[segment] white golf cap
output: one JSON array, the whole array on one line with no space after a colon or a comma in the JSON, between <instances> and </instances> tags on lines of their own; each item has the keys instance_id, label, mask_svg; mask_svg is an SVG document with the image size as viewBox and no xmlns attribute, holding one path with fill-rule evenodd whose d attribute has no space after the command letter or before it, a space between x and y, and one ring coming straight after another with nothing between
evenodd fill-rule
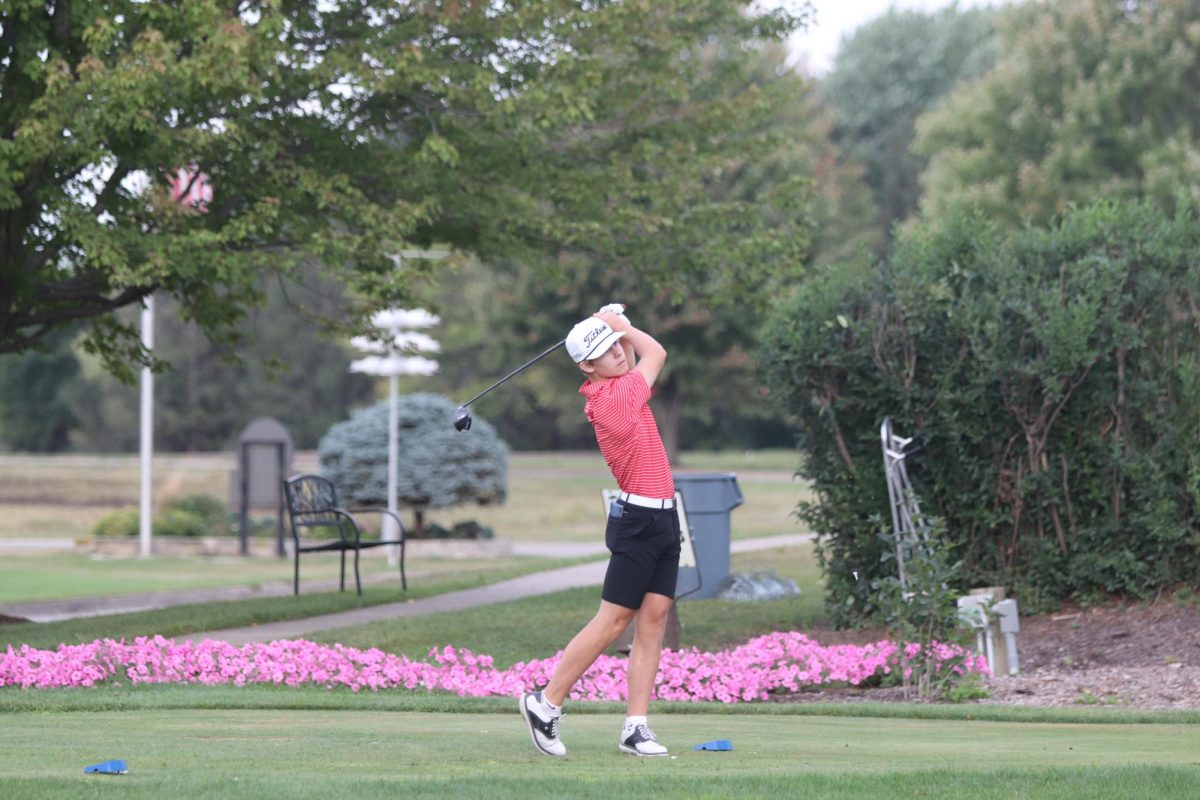
<instances>
[{"instance_id":1,"label":"white golf cap","mask_svg":"<svg viewBox=\"0 0 1200 800\"><path fill-rule=\"evenodd\" d=\"M606 322L594 317L589 317L575 325L567 336L565 342L567 352L576 363L600 357L616 342L625 335L624 332L615 332Z\"/></svg>"}]
</instances>

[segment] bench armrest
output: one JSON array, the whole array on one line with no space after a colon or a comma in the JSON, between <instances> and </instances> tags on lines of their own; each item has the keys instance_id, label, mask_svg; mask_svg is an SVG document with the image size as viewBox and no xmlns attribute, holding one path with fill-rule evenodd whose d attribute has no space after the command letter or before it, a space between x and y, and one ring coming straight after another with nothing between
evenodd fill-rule
<instances>
[{"instance_id":1,"label":"bench armrest","mask_svg":"<svg viewBox=\"0 0 1200 800\"><path fill-rule=\"evenodd\" d=\"M348 513L376 513L390 517L395 521L399 535L398 543L404 543L406 539L406 529L401 519L398 514L385 507L365 507L361 508L348 509Z\"/></svg>"}]
</instances>

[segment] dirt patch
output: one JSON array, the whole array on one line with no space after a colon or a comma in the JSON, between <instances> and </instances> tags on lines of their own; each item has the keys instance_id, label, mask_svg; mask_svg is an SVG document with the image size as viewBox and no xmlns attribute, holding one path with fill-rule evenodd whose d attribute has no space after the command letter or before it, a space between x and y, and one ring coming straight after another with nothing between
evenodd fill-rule
<instances>
[{"instance_id":1,"label":"dirt patch","mask_svg":"<svg viewBox=\"0 0 1200 800\"><path fill-rule=\"evenodd\" d=\"M1144 709L1200 709L1200 607L1162 602L1151 604L1122 603L1090 608L1068 607L1054 614L1022 618L1017 641L1021 674L994 678L986 681L990 697L981 703L1042 706L1101 705ZM905 700L902 690L893 687L873 689L841 688L804 692L787 697L786 702L884 702ZM814 629L805 633L823 644L867 644L887 637L881 629L848 631Z\"/></svg>"}]
</instances>

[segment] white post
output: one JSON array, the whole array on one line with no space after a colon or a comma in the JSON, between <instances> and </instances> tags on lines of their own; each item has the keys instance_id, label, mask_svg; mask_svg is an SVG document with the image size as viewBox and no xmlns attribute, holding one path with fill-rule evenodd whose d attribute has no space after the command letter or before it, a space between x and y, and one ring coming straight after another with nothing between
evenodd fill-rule
<instances>
[{"instance_id":1,"label":"white post","mask_svg":"<svg viewBox=\"0 0 1200 800\"><path fill-rule=\"evenodd\" d=\"M358 336L351 338L351 345L360 351L382 355L371 355L351 362L349 371L389 377L387 508L393 514L398 514L398 376L403 375L430 375L437 371L437 362L419 357L400 357L400 353L416 350L438 352L440 348L437 342L426 335L406 330L412 328L426 328L440 323L439 318L422 309L387 309L376 313L372 319L372 326L387 333L387 345L373 338ZM403 258L412 257L438 259L447 255L447 251L428 251L404 250L394 256L397 268L401 267ZM384 515L380 537L385 541L400 542L400 532L392 515ZM399 547L386 547L389 566L396 566L399 562Z\"/></svg>"},{"instance_id":2,"label":"white post","mask_svg":"<svg viewBox=\"0 0 1200 800\"><path fill-rule=\"evenodd\" d=\"M153 393L153 374L149 367L142 367L140 379L140 472L139 545L140 558L150 558L152 549L151 535L152 511ZM147 295L143 302L141 321L142 345L148 352L153 350L154 307L152 295Z\"/></svg>"}]
</instances>

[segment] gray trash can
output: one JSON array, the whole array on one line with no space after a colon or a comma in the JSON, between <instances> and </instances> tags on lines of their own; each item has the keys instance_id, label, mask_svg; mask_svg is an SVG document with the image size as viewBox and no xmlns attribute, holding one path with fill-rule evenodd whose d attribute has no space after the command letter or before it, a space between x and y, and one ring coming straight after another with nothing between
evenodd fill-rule
<instances>
[{"instance_id":1,"label":"gray trash can","mask_svg":"<svg viewBox=\"0 0 1200 800\"><path fill-rule=\"evenodd\" d=\"M688 473L674 475L675 486L682 496L684 510L692 536L697 566L693 568L681 567L677 585L677 595L698 599L715 597L719 582L730 572L730 544L731 538L730 511L743 503L744 499L734 473ZM699 591L694 591L699 583Z\"/></svg>"}]
</instances>

